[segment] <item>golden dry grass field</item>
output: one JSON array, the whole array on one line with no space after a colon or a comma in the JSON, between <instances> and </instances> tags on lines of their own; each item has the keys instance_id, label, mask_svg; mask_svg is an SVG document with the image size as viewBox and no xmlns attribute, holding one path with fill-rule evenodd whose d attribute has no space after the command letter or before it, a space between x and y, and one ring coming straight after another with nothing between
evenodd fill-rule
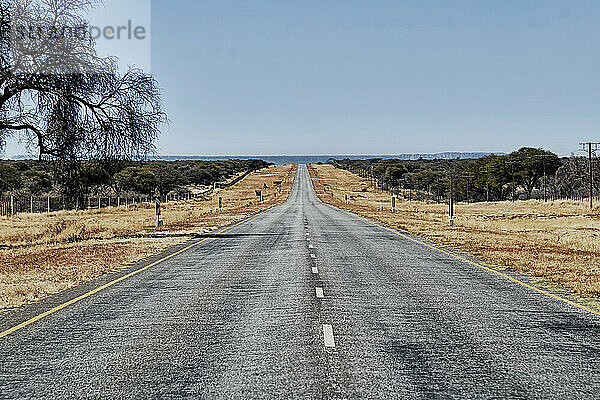
<instances>
[{"instance_id":1,"label":"golden dry grass field","mask_svg":"<svg viewBox=\"0 0 600 400\"><path fill-rule=\"evenodd\" d=\"M458 204L455 209L455 227L450 227L449 222L447 204L402 201L397 203L397 213L391 213L391 195L377 191L363 178L344 170L337 169L329 165L314 165L309 168L318 195L325 202L369 218L423 237L437 243L465 252L485 261L496 269L506 269L531 276L538 285L565 291L598 308L600 300L600 207L590 211L584 202L560 201L545 203L534 200L514 203L509 202ZM350 203L344 203L347 195Z\"/></svg>"},{"instance_id":2,"label":"golden dry grass field","mask_svg":"<svg viewBox=\"0 0 600 400\"><path fill-rule=\"evenodd\" d=\"M193 234L201 234L216 228L233 223L261 210L284 201L291 191L296 166L282 165L255 171L230 188L219 189L207 198L163 204L162 210L165 227L158 229L154 228L155 218L154 204L138 204L127 207L114 207L97 210L55 212L48 214L19 214L13 218L0 217L0 312L12 308L35 301L159 252L168 247L186 240ZM254 192L260 188L263 192L263 203L260 205ZM215 213L220 196L223 200L223 212ZM278 187L274 182L282 182Z\"/></svg>"}]
</instances>

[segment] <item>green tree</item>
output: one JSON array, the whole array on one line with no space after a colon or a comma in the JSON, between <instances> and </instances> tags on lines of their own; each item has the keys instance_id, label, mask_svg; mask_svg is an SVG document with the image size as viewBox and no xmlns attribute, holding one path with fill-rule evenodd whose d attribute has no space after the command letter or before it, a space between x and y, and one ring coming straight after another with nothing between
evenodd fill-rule
<instances>
[{"instance_id":1,"label":"green tree","mask_svg":"<svg viewBox=\"0 0 600 400\"><path fill-rule=\"evenodd\" d=\"M157 178L154 172L148 168L140 167L128 167L114 176L115 184L118 188L120 192L125 192L129 191L148 195L152 195L156 187L161 189Z\"/></svg>"},{"instance_id":2,"label":"green tree","mask_svg":"<svg viewBox=\"0 0 600 400\"><path fill-rule=\"evenodd\" d=\"M561 164L559 157L552 152L541 149L524 147L519 150L510 154L508 157L509 161L515 162L515 177L516 181L525 191L528 199L531 198L532 191L537 186L545 171L547 175L554 175Z\"/></svg>"},{"instance_id":3,"label":"green tree","mask_svg":"<svg viewBox=\"0 0 600 400\"><path fill-rule=\"evenodd\" d=\"M50 174L46 172L35 169L29 169L21 174L23 188L27 190L30 194L35 195L39 195L43 193L49 193L52 189L52 178Z\"/></svg>"},{"instance_id":4,"label":"green tree","mask_svg":"<svg viewBox=\"0 0 600 400\"><path fill-rule=\"evenodd\" d=\"M9 165L0 164L0 193L10 191L18 190L22 186L21 178L19 173L16 169Z\"/></svg>"}]
</instances>

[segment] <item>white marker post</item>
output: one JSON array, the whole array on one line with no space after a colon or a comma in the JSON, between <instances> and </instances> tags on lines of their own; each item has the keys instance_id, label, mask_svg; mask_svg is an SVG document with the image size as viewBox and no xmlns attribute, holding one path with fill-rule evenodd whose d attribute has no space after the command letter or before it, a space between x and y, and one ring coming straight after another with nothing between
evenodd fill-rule
<instances>
[{"instance_id":1,"label":"white marker post","mask_svg":"<svg viewBox=\"0 0 600 400\"><path fill-rule=\"evenodd\" d=\"M158 189L158 187L155 191L155 200L156 218L155 225L158 229L158 227L162 227L164 224L163 220L161 220L161 210L160 193Z\"/></svg>"}]
</instances>

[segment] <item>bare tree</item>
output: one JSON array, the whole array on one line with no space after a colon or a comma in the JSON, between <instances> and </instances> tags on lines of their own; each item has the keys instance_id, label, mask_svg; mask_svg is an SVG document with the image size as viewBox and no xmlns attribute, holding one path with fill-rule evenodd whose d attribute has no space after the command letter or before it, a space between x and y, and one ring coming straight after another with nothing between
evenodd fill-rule
<instances>
[{"instance_id":1,"label":"bare tree","mask_svg":"<svg viewBox=\"0 0 600 400\"><path fill-rule=\"evenodd\" d=\"M144 157L155 149L154 143L160 132L161 125L167 121L161 105L159 88L154 78L134 68L123 74L119 74L116 59L97 57L87 22L82 16L86 10L99 4L98 0L22 0L14 1L0 0L0 147L4 144L6 138L15 135L38 153L40 158L53 158L65 160L127 158Z\"/></svg>"}]
</instances>

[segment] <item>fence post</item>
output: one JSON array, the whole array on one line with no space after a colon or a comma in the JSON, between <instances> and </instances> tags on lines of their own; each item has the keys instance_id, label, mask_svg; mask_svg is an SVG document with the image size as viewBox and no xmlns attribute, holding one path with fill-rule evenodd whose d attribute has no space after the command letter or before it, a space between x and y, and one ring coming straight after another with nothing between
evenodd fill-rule
<instances>
[{"instance_id":1,"label":"fence post","mask_svg":"<svg viewBox=\"0 0 600 400\"><path fill-rule=\"evenodd\" d=\"M50 196L48 196L47 199L47 212L50 213Z\"/></svg>"},{"instance_id":2,"label":"fence post","mask_svg":"<svg viewBox=\"0 0 600 400\"><path fill-rule=\"evenodd\" d=\"M30 199L30 213L33 214L33 196L31 196Z\"/></svg>"}]
</instances>

